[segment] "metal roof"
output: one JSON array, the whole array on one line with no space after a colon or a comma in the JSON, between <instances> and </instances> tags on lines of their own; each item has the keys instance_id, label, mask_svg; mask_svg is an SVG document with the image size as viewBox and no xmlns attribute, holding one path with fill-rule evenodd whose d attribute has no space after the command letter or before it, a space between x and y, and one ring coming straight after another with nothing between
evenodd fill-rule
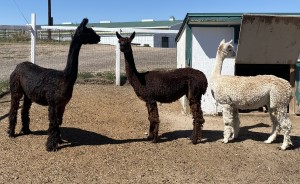
<instances>
[{"instance_id":1,"label":"metal roof","mask_svg":"<svg viewBox=\"0 0 300 184\"><path fill-rule=\"evenodd\" d=\"M185 18L184 19L182 24L176 37L177 42L184 29L188 24L190 26L199 25L207 26L214 25L228 26L233 25L240 25L244 14L257 14L276 15L300 15L300 13L187 13Z\"/></svg>"},{"instance_id":2,"label":"metal roof","mask_svg":"<svg viewBox=\"0 0 300 184\"><path fill-rule=\"evenodd\" d=\"M152 20L154 21L145 21L127 22L119 22L101 23L90 23L87 25L93 27L112 28L151 28L164 29L168 29L173 26L180 24L184 21L183 20L179 20L169 21L168 20L164 21L158 21ZM75 26L80 24L69 24L65 25L64 23L64 26ZM56 26L61 25L63 24L56 24Z\"/></svg>"}]
</instances>

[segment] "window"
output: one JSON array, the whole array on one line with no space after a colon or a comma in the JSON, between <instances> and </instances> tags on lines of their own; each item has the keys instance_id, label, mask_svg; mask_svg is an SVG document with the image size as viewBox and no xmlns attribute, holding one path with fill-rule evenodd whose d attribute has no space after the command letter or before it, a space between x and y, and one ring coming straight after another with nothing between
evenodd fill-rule
<instances>
[{"instance_id":1,"label":"window","mask_svg":"<svg viewBox=\"0 0 300 184\"><path fill-rule=\"evenodd\" d=\"M168 48L169 46L169 37L162 37L162 48Z\"/></svg>"}]
</instances>

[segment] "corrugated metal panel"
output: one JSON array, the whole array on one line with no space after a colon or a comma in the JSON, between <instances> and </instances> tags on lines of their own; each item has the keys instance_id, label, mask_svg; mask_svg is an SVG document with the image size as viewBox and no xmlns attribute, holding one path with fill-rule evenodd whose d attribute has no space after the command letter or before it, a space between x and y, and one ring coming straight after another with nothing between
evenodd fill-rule
<instances>
[{"instance_id":1,"label":"corrugated metal panel","mask_svg":"<svg viewBox=\"0 0 300 184\"><path fill-rule=\"evenodd\" d=\"M299 55L300 49L300 16L281 16L259 15L244 15L243 17L240 34L237 54L236 63L243 64L295 64Z\"/></svg>"}]
</instances>

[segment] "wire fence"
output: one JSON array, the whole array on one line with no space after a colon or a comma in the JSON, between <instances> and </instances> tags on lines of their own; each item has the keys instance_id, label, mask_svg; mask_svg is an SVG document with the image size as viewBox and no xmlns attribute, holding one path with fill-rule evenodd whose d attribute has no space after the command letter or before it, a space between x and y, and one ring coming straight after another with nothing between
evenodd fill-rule
<instances>
[{"instance_id":1,"label":"wire fence","mask_svg":"<svg viewBox=\"0 0 300 184\"><path fill-rule=\"evenodd\" d=\"M65 67L67 60L71 37L75 30L59 30L51 31L51 41L47 41L49 37L49 30L38 30L36 38L37 38L35 50L35 63L43 67L61 70ZM91 45L82 45L79 56L79 73L88 72L92 73L107 72L115 72L116 64L116 46L113 44L118 42L115 36L115 32L96 32L101 36L101 40L99 44ZM11 73L17 64L24 61L30 61L31 55L31 46L30 37L28 37L30 31L18 30L12 31L0 30L0 81L7 81ZM132 45L137 69L140 71L167 69L172 69L176 68L176 49L174 45L169 44L169 48L156 47L152 47L145 43L144 44ZM124 60L123 54L121 52L121 73L125 73ZM145 33L136 33L136 37L145 37ZM108 37L112 37L110 39L112 43L108 43Z\"/></svg>"}]
</instances>

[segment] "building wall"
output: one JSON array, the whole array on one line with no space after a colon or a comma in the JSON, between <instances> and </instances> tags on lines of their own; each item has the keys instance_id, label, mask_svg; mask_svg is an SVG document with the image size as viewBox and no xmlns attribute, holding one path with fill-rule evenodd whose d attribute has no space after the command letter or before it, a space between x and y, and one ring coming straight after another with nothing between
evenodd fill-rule
<instances>
[{"instance_id":1,"label":"building wall","mask_svg":"<svg viewBox=\"0 0 300 184\"><path fill-rule=\"evenodd\" d=\"M187 67L186 56L186 29L183 31L180 38L177 43L177 68L183 68ZM183 108L184 113L185 112L188 112L189 110L188 104L186 96L183 97L179 99L181 100L179 100Z\"/></svg>"},{"instance_id":2,"label":"building wall","mask_svg":"<svg viewBox=\"0 0 300 184\"><path fill-rule=\"evenodd\" d=\"M162 37L168 37L169 41L169 47L167 48L176 48L176 44L175 37L176 39L176 34L170 34L163 33L159 34L155 34L154 37L154 47L158 47L158 48L162 47Z\"/></svg>"},{"instance_id":3,"label":"building wall","mask_svg":"<svg viewBox=\"0 0 300 184\"><path fill-rule=\"evenodd\" d=\"M136 43L142 45L140 46L145 46L143 45L147 44L152 47L154 46L154 37L151 33L151 35L136 35L132 43ZM101 38L100 44L104 44L115 45L119 42L117 42L117 37L114 35L101 35L100 34Z\"/></svg>"},{"instance_id":4,"label":"building wall","mask_svg":"<svg viewBox=\"0 0 300 184\"><path fill-rule=\"evenodd\" d=\"M169 48L176 48L176 44L175 37L176 39L176 34L163 34L157 33L155 34L140 34L142 35L136 34L136 35L133 41L133 43L140 44L138 45L143 46L147 45L151 47L162 47L162 37L168 37L169 39ZM100 34L101 38L100 44L105 44L114 45L117 43L117 39L115 35L101 35Z\"/></svg>"},{"instance_id":5,"label":"building wall","mask_svg":"<svg viewBox=\"0 0 300 184\"><path fill-rule=\"evenodd\" d=\"M216 54L218 46L222 39L225 39L226 42L234 38L234 28L230 27L192 27L192 54L191 67L199 70L203 72L206 76L210 85L210 77L212 70L216 62ZM212 95L210 86L209 84L206 94L203 96L202 103L202 109L205 114L216 114L221 111L221 106L217 104ZM225 59L222 70L222 75L234 75L234 59Z\"/></svg>"},{"instance_id":6,"label":"building wall","mask_svg":"<svg viewBox=\"0 0 300 184\"><path fill-rule=\"evenodd\" d=\"M178 42L177 43L177 68L182 68L186 67L186 51L185 53L186 47L186 30L184 30Z\"/></svg>"}]
</instances>

